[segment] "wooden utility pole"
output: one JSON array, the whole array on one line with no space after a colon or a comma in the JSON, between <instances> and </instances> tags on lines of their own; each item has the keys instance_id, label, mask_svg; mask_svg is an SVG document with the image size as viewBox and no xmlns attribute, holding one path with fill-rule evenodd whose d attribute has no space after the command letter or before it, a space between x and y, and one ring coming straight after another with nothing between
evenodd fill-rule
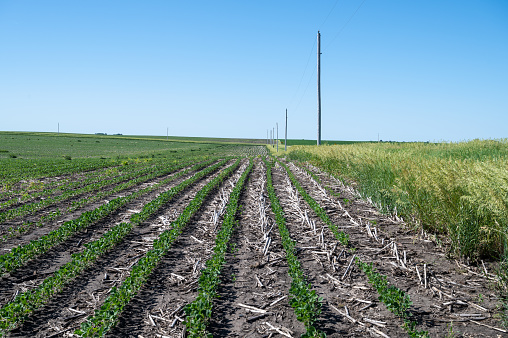
<instances>
[{"instance_id":1,"label":"wooden utility pole","mask_svg":"<svg viewBox=\"0 0 508 338\"><path fill-rule=\"evenodd\" d=\"M276 123L277 131L277 135L276 133L277 137L276 143L277 145L277 153L278 151L278 123Z\"/></svg>"},{"instance_id":2,"label":"wooden utility pole","mask_svg":"<svg viewBox=\"0 0 508 338\"><path fill-rule=\"evenodd\" d=\"M287 109L286 107L286 112L285 127L285 151L287 151Z\"/></svg>"},{"instance_id":3,"label":"wooden utility pole","mask_svg":"<svg viewBox=\"0 0 508 338\"><path fill-rule=\"evenodd\" d=\"M318 109L318 113L317 140L317 145L321 145L321 101L320 80L320 54L321 56L320 47L320 33L318 30L317 41L317 91Z\"/></svg>"}]
</instances>

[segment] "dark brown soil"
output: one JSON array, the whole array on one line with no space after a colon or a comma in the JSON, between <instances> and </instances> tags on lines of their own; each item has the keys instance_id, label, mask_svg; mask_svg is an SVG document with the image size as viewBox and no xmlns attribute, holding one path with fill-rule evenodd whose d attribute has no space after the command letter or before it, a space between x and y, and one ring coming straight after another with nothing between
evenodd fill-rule
<instances>
[{"instance_id":1,"label":"dark brown soil","mask_svg":"<svg viewBox=\"0 0 508 338\"><path fill-rule=\"evenodd\" d=\"M215 212L223 209L226 204L232 189L249 162L244 160L243 165L237 170L235 174L221 184L217 193L208 199L200 210L193 218L169 251L161 261L148 281L139 292L124 309L117 326L109 333L107 337L120 337L131 336L154 337L158 334L165 336L181 336L185 326L178 318L186 318L182 308L197 297L197 283L200 271L213 252L216 230L219 223L214 224L211 220Z\"/></svg>"},{"instance_id":2,"label":"dark brown soil","mask_svg":"<svg viewBox=\"0 0 508 338\"><path fill-rule=\"evenodd\" d=\"M102 257L90 268L72 282L46 305L33 313L19 328L11 332L12 337L24 337L37 332L33 337L44 337L69 328L75 328L98 308L107 297L112 287L120 285L128 275L130 269L150 248L153 241L163 231L167 229L169 225L183 210L205 184L219 174L216 172L192 186L177 198L166 205L164 209L138 227L134 228L124 241L109 251L107 255ZM100 234L94 235L94 239L98 238Z\"/></svg>"},{"instance_id":3,"label":"dark brown soil","mask_svg":"<svg viewBox=\"0 0 508 338\"><path fill-rule=\"evenodd\" d=\"M487 275L477 267L468 266L446 257L444 249L438 246L425 235L416 234L399 219L380 214L370 203L359 198L352 189L344 186L326 174L312 168L325 184L341 195L338 199L324 192L312 178L294 165L290 165L291 170L297 175L300 183L306 190L327 212L332 221L350 235L351 247L356 248L355 254L366 262L372 262L377 270L388 277L388 281L409 294L413 303L412 311L419 324L418 328L428 331L432 337L441 336L455 332L455 336L474 337L497 337L503 333L480 324L503 328L496 318L498 299L494 290L494 275ZM420 279L416 270L416 265L423 280L425 263L428 273L427 289ZM386 246L392 242L396 244L397 252ZM377 236L368 236L367 223L372 233L377 232ZM404 251L406 256L405 267L399 262L403 260ZM360 316L364 316L374 307L369 307ZM377 301L379 308L385 306ZM388 336L399 336L389 333ZM400 261L397 260L398 253Z\"/></svg>"},{"instance_id":4,"label":"dark brown soil","mask_svg":"<svg viewBox=\"0 0 508 338\"><path fill-rule=\"evenodd\" d=\"M127 196L139 190L158 183L184 170L183 169L172 174L160 176L115 193L102 200L90 203L87 204L69 213L65 213L54 220L49 222L46 222L37 227L32 226L24 233L0 241L0 250L5 251L20 245L26 244L32 240L37 239L57 228L63 223L77 218L83 213L94 209L109 202L111 200L120 197ZM3 223L10 226L18 226L22 224L29 218L24 219L13 220ZM142 197L147 201L149 201L151 196L157 196L160 192L164 191L165 187L161 187L158 189L148 194L147 197ZM39 212L37 216L32 216L34 220L42 214L48 214L50 211L44 209ZM177 182L182 182L185 178L190 176L190 174L182 178L178 178ZM55 206L54 209L59 208L67 202L66 202L58 206ZM174 186L172 181L167 186L171 187ZM6 228L4 231L0 230L0 235L5 233ZM111 190L115 187L111 187L104 190Z\"/></svg>"},{"instance_id":5,"label":"dark brown soil","mask_svg":"<svg viewBox=\"0 0 508 338\"><path fill-rule=\"evenodd\" d=\"M305 332L304 325L297 321L294 313L288 302L288 292L291 284L284 252L275 222L269 206L269 200L266 194L266 182L265 169L263 163L258 161L242 196L241 203L244 207L239 216L239 223L231 240L230 250L226 256L227 264L224 269L223 280L218 292L219 296L214 304L214 312L209 328L210 332L217 337L257 337L266 336L277 331L270 330L269 324L282 330L287 329L295 338ZM241 305L251 306L263 310L260 312L254 312ZM269 237L270 243L267 250L263 252Z\"/></svg>"},{"instance_id":6,"label":"dark brown soil","mask_svg":"<svg viewBox=\"0 0 508 338\"><path fill-rule=\"evenodd\" d=\"M396 216L383 215L369 202L361 199L353 189L314 167L307 167L320 177L320 184L299 167L289 163L289 167L307 192L317 201L336 225L351 237L348 247L341 246L325 223L319 218L292 186L283 168L276 166L273 170L274 187L283 207L291 237L297 242L299 260L312 288L323 298L321 314L317 326L330 337L407 337L402 320L387 310L363 272L354 263L355 257L370 263L394 285L409 294L413 303L411 310L420 330L428 330L432 337L505 337L501 323L496 319L498 299L493 286L496 277L490 264L484 266L469 266L447 257L445 250L424 233L417 233ZM216 337L298 337L306 331L289 304L291 281L280 237L266 192L266 167L256 158L256 164L241 196L238 223L232 237L208 329ZM140 291L125 308L119 319L119 324L109 332L108 337L184 337L185 305L196 299L199 274L214 247L216 232L222 221L221 211L234 185L248 163L244 159L241 166L205 203L163 259ZM35 312L17 329L9 334L13 337L75 337L72 332L103 303L112 287L120 285L134 265L151 246L152 242L182 211L214 174L194 185L163 207L159 213L130 233L125 240L107 253L43 307ZM9 301L17 294L35 287L83 248L83 244L96 239L114 225L126 220L136 210L163 191L183 181L183 177L154 192L141 197L113 215L84 231L13 273L0 278L0 305ZM22 244L55 228L57 223L3 245L0 249ZM341 197L324 190L325 185ZM424 265L427 276L426 287L424 280Z\"/></svg>"},{"instance_id":7,"label":"dark brown soil","mask_svg":"<svg viewBox=\"0 0 508 338\"><path fill-rule=\"evenodd\" d=\"M51 204L33 212L29 215L17 217L8 220L2 223L0 227L0 238L9 233L11 228L15 229L23 225L25 230L21 235L16 233L10 238L0 241L0 246L9 248L9 246L3 246L12 239L25 236L38 228L34 225L42 222L38 227L48 228L47 225L62 223L77 217L84 211L91 210L105 203L110 199L128 194L140 189L147 184L151 184L161 180L169 175L165 175L162 177L155 178L143 183L112 195L101 201L88 203L76 210L69 212L67 210L72 207L74 203L84 199L89 198L97 194L97 190L72 196L66 199ZM47 222L43 221L43 217L59 211L62 214L54 220ZM129 180L127 179L117 183L108 185L100 188L103 191L111 191L118 185ZM40 237L40 231L35 234L36 238ZM31 223L30 226L25 225Z\"/></svg>"},{"instance_id":8,"label":"dark brown soil","mask_svg":"<svg viewBox=\"0 0 508 338\"><path fill-rule=\"evenodd\" d=\"M131 215L137 211L141 210L142 206L158 196L161 193L168 190L182 182L192 174L188 174L173 181L153 191L134 200L102 220L82 231L77 233L73 236L37 258L32 260L22 267L6 275L0 279L0 304L4 304L11 300L18 292L23 292L40 284L47 277L54 272L60 267L70 261L72 254L83 250L85 244L97 239L108 230L115 225L128 220ZM18 245L23 245L30 241L48 233L59 226L62 222L58 222L49 227L39 228L35 231L20 238L11 239L10 241Z\"/></svg>"}]
</instances>

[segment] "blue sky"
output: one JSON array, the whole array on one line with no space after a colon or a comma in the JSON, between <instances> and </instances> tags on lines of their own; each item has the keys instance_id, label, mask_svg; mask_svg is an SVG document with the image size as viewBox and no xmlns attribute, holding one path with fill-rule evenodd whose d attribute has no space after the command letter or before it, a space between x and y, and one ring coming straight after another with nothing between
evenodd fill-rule
<instances>
[{"instance_id":1,"label":"blue sky","mask_svg":"<svg viewBox=\"0 0 508 338\"><path fill-rule=\"evenodd\" d=\"M285 108L289 116L288 138L316 139L316 34L321 31L322 138L338 140L376 140L379 132L380 139L398 141L454 141L508 137L508 2L503 0L449 1L341 0L313 1L11 1L0 0L0 130L56 131L58 122L62 132L93 133L98 132L164 136L168 126L170 135L260 138L266 137L266 130L279 122L279 136L283 135Z\"/></svg>"}]
</instances>

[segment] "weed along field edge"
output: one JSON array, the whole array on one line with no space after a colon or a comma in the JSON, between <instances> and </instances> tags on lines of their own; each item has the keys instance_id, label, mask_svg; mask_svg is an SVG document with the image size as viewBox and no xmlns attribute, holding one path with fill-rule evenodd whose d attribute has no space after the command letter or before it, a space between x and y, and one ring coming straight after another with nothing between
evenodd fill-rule
<instances>
[{"instance_id":1,"label":"weed along field edge","mask_svg":"<svg viewBox=\"0 0 508 338\"><path fill-rule=\"evenodd\" d=\"M506 141L476 141L454 144L400 144L364 143L330 145L318 147L294 145L280 157L265 145L223 140L175 140L84 135L51 135L40 133L0 133L0 337L207 337L365 337L503 337L508 335L506 322L508 166Z\"/></svg>"}]
</instances>

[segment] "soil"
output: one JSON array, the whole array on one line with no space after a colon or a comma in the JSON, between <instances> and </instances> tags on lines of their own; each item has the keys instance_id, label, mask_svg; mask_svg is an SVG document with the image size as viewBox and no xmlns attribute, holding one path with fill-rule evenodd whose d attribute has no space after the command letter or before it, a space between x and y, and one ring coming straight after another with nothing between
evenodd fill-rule
<instances>
[{"instance_id":1,"label":"soil","mask_svg":"<svg viewBox=\"0 0 508 338\"><path fill-rule=\"evenodd\" d=\"M418 322L418 328L428 331L432 337L441 336L455 332L455 336L474 337L495 337L505 334L483 325L501 328L499 321L495 319L499 300L495 292L495 275L487 273L478 267L465 265L455 260L447 258L445 249L437 245L425 235L417 234L396 217L390 217L381 214L367 201L360 199L353 189L343 186L340 182L321 172L315 168L311 168L327 186L331 187L336 193L341 194L339 198L327 194L310 176L294 165L290 165L291 170L296 174L300 183L305 189L327 212L332 221L350 236L350 246L356 249L354 254L364 261L372 263L379 272L387 276L390 283L403 290L410 296L413 303L411 310ZM376 307L372 306L351 317L358 319L372 315ZM354 267L350 276L363 276L358 268ZM378 304L376 314L380 314L379 308L384 306L376 298L370 300ZM427 288L423 280L424 264L428 275ZM390 243L395 243L397 251L391 249ZM369 235L368 224L373 235ZM354 287L355 281L351 280L350 284ZM389 332L388 336L399 336ZM494 271L486 267L487 271Z\"/></svg>"},{"instance_id":2,"label":"soil","mask_svg":"<svg viewBox=\"0 0 508 338\"><path fill-rule=\"evenodd\" d=\"M227 264L224 269L223 280L218 292L219 296L214 305L214 313L209 328L210 332L217 337L232 337L236 336L251 337L258 337L267 336L271 333L269 324L295 337L299 336L305 332L304 326L298 321L288 301L291 279L288 274L288 267L285 259L285 255L266 191L266 171L262 162L257 162L249 181L241 198L241 203L244 207L239 216L239 223L231 240L230 250L226 256ZM254 312L241 305L246 305L263 310L260 312Z\"/></svg>"},{"instance_id":3,"label":"soil","mask_svg":"<svg viewBox=\"0 0 508 338\"><path fill-rule=\"evenodd\" d=\"M297 242L298 258L312 288L322 299L322 309L317 326L330 337L407 337L402 320L386 308L364 274L353 261L356 257L371 264L394 285L407 293L413 303L410 310L420 329L428 331L432 337L503 337L508 335L496 317L498 302L492 264L470 266L448 257L445 250L424 233L417 233L396 216L383 215L368 201L362 200L354 189L312 166L306 166L320 178L319 184L301 167L288 163L300 184L319 204L338 228L348 234L350 239L348 247L341 246L325 223L320 219L299 194L282 167L276 165L272 171L274 187L283 208L291 238ZM215 337L298 337L306 331L289 304L291 281L279 233L266 191L266 169L261 159L255 159L255 164L240 198L241 209L237 216L238 222L233 233L208 329ZM115 328L108 333L108 337L185 337L185 306L196 298L199 274L213 251L216 236L229 195L248 163L245 158L240 167L207 199L139 292L124 309ZM48 303L28 317L18 328L10 332L10 337L77 337L72 332L105 301L112 287L120 285L132 267L151 247L152 241L174 221L202 187L214 177L215 173L194 184L167 204L155 215L132 231L123 242L114 247ZM185 176L133 201L116 213L78 234L14 272L0 277L0 304L5 304L18 293L35 288L45 278L71 259L71 254L83 250L83 245L98 238L111 227L123 221L159 194L184 181ZM58 222L2 245L0 249L22 244L57 227Z\"/></svg>"},{"instance_id":4,"label":"soil","mask_svg":"<svg viewBox=\"0 0 508 338\"><path fill-rule=\"evenodd\" d=\"M157 184L189 168L188 167L173 173L157 177L138 184L110 195L106 198L98 201L89 203L71 212L65 213L52 221L43 223L37 227L32 226L28 228L26 232L4 239L0 242L0 250L9 250L14 247L25 244L46 234L57 228L62 224L66 222L77 218L83 213L94 209L103 205L116 198L127 196L135 192ZM194 173L189 173L140 197L135 201L145 201L141 205L149 201L162 192L176 185L192 175ZM67 204L71 205L73 201L66 201L58 205L52 206L36 212L24 219L11 220L3 223L10 226L19 226L28 219L36 219L43 214L51 213L50 209L56 210L58 208L62 209ZM125 209L136 209L136 207L128 207L120 208L115 214L120 213ZM113 186L103 190L111 190L115 188ZM0 234L5 233L5 226L2 232L0 229ZM75 198L71 200L77 200L80 198ZM133 213L130 212L128 216Z\"/></svg>"},{"instance_id":5,"label":"soil","mask_svg":"<svg viewBox=\"0 0 508 338\"><path fill-rule=\"evenodd\" d=\"M108 199L97 202L88 203L81 207L71 212L65 211L72 206L76 202L94 196L97 192L96 190L89 192L75 195L60 201L48 205L28 215L21 217L16 217L3 222L0 226L0 237L9 233L9 229L18 227L24 225L25 229L22 235L17 234L9 238L1 240L4 242L9 242L9 239L19 237L31 233L36 227L32 224L41 223L38 227L44 227L45 230L49 224L62 223L68 220L78 217L82 212L95 209L100 205L106 203L110 199L128 194L147 186L149 184L154 184L171 175L164 175L147 181L143 183L108 196ZM46 222L42 221L43 217L59 211L63 214L57 217L54 221ZM111 191L118 185L129 180L126 179L116 183L101 187L101 191ZM16 208L23 204L34 203L37 199L34 201L26 201L17 205L11 207ZM62 191L57 191L54 195L43 197L42 199L60 195ZM40 235L40 231L36 233L37 239ZM33 223L29 226L26 226L27 223ZM106 179L111 179L111 177L107 177Z\"/></svg>"}]
</instances>

